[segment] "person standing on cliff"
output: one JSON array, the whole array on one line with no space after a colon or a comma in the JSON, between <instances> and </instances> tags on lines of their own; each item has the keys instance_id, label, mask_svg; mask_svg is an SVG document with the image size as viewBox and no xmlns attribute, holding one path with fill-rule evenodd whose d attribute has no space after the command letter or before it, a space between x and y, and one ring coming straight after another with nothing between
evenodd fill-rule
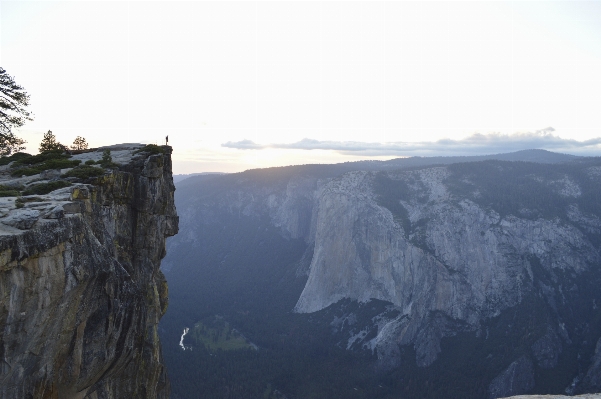
<instances>
[{"instance_id":1,"label":"person standing on cliff","mask_svg":"<svg viewBox=\"0 0 601 399\"><path fill-rule=\"evenodd\" d=\"M166 137L166 145L168 145L168 134Z\"/></svg>"}]
</instances>

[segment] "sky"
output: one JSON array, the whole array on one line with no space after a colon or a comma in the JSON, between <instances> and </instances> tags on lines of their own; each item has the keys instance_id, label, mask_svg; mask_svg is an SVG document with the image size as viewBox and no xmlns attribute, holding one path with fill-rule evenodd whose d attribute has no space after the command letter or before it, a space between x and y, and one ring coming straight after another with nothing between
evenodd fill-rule
<instances>
[{"instance_id":1,"label":"sky","mask_svg":"<svg viewBox=\"0 0 601 399\"><path fill-rule=\"evenodd\" d=\"M235 172L251 168L310 163L327 163L412 156L487 154L537 148L580 155L601 155L601 1L486 1L304 2L106 1L1 1L0 6L0 64L31 96L29 108L36 118L15 132L27 141L27 150L35 154L44 132L51 130L62 144L70 144L76 136L84 136L92 147L128 142L163 144L167 135L173 148L174 173Z\"/></svg>"}]
</instances>

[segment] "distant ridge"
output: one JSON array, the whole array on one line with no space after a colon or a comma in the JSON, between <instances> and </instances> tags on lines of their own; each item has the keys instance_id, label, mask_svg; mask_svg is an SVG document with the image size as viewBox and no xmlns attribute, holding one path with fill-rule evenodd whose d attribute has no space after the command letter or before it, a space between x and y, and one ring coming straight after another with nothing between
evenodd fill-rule
<instances>
[{"instance_id":1,"label":"distant ridge","mask_svg":"<svg viewBox=\"0 0 601 399\"><path fill-rule=\"evenodd\" d=\"M190 177L202 175L214 175L225 174L222 172L203 172L201 173L181 174L173 175L173 179L174 183L177 183Z\"/></svg>"},{"instance_id":2,"label":"distant ridge","mask_svg":"<svg viewBox=\"0 0 601 399\"><path fill-rule=\"evenodd\" d=\"M529 149L508 153L474 156L448 156L420 157L398 158L386 161L379 161L382 165L382 169L391 169L411 167L424 166L438 164L447 164L469 162L475 162L488 160L520 161L552 164L557 163L569 162L583 157L567 154L557 153L540 149ZM357 161L360 162L371 163L375 161Z\"/></svg>"},{"instance_id":3,"label":"distant ridge","mask_svg":"<svg viewBox=\"0 0 601 399\"><path fill-rule=\"evenodd\" d=\"M372 160L367 160L330 164L307 164L251 169L238 173L226 174L234 178L238 176L262 176L262 178L282 178L286 179L292 175L299 173L327 178L341 175L347 172L360 170L369 171L387 171L401 169L421 168L429 166L492 160L529 162L547 164L556 164L569 162L588 158L573 155L558 153L540 149L528 149L509 153L473 156L452 156L418 157L398 158L386 161ZM186 185L195 184L201 179L212 178L218 175L224 175L224 173L198 173L186 175L174 175L174 182L179 185L184 180Z\"/></svg>"},{"instance_id":4,"label":"distant ridge","mask_svg":"<svg viewBox=\"0 0 601 399\"><path fill-rule=\"evenodd\" d=\"M362 170L370 171L403 169L439 165L445 165L457 163L476 162L489 160L516 161L552 164L569 162L586 158L578 156L553 152L540 149L529 149L508 153L473 156L449 156L419 157L397 158L385 161L371 160L367 160L348 162L336 164L314 164L298 165L260 169L252 169L245 172L252 173L255 171L267 169L282 172L303 170L308 173L312 173L316 170L327 171L326 175L338 175L349 171Z\"/></svg>"}]
</instances>

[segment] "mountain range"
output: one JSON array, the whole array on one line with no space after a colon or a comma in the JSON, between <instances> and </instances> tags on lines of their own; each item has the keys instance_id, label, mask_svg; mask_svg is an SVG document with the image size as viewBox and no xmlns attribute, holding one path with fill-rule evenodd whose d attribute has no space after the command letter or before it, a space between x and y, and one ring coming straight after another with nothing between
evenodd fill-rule
<instances>
[{"instance_id":1,"label":"mountain range","mask_svg":"<svg viewBox=\"0 0 601 399\"><path fill-rule=\"evenodd\" d=\"M535 149L513 153L476 157L418 157L381 161L364 161L330 165L305 165L251 170L233 174L192 176L177 183L175 199L180 219L180 234L168 240L168 251L162 267L170 285L170 308L159 326L174 397L275 398L347 397L352 398L495 398L526 393L553 394L593 392L601 389L601 219L601 158L572 156Z\"/></svg>"}]
</instances>

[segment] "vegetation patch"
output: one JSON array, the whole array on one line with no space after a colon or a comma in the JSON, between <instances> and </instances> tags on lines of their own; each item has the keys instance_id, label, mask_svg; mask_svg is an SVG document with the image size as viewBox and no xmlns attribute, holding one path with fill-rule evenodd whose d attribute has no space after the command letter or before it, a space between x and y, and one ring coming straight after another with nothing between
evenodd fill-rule
<instances>
[{"instance_id":1,"label":"vegetation patch","mask_svg":"<svg viewBox=\"0 0 601 399\"><path fill-rule=\"evenodd\" d=\"M19 152L16 153L10 156L0 157L0 166L7 165L11 162L15 161L19 161L26 158L32 157L32 155L27 153Z\"/></svg>"},{"instance_id":2,"label":"vegetation patch","mask_svg":"<svg viewBox=\"0 0 601 399\"><path fill-rule=\"evenodd\" d=\"M66 187L71 186L71 183L66 181L61 180L57 180L51 182L32 185L28 187L23 191L23 195L42 195L47 194L57 189Z\"/></svg>"},{"instance_id":3,"label":"vegetation patch","mask_svg":"<svg viewBox=\"0 0 601 399\"><path fill-rule=\"evenodd\" d=\"M29 156L20 155L11 166L12 168L23 167L21 166L40 164L49 160L56 159L68 159L69 155L65 154L63 150L53 150L36 155L32 156L24 153L19 153L12 155L15 156L21 154L29 155Z\"/></svg>"},{"instance_id":4,"label":"vegetation patch","mask_svg":"<svg viewBox=\"0 0 601 399\"><path fill-rule=\"evenodd\" d=\"M39 174L42 170L43 169L33 168L22 168L24 169L19 169L12 172L11 176L15 177L26 176L31 176L37 174Z\"/></svg>"},{"instance_id":5,"label":"vegetation patch","mask_svg":"<svg viewBox=\"0 0 601 399\"><path fill-rule=\"evenodd\" d=\"M75 167L81 164L81 160L56 159L51 159L42 164L43 170L50 169L59 169Z\"/></svg>"},{"instance_id":6,"label":"vegetation patch","mask_svg":"<svg viewBox=\"0 0 601 399\"><path fill-rule=\"evenodd\" d=\"M13 188L0 185L0 197L6 197L19 196L20 194L21 193L17 190Z\"/></svg>"},{"instance_id":7,"label":"vegetation patch","mask_svg":"<svg viewBox=\"0 0 601 399\"><path fill-rule=\"evenodd\" d=\"M207 349L211 351L221 350L225 351L243 349L249 349L253 348L252 344L241 334L236 330L230 327L229 323L225 321L222 317L216 316L206 318L195 324L194 328L189 333L198 345L201 344Z\"/></svg>"},{"instance_id":8,"label":"vegetation patch","mask_svg":"<svg viewBox=\"0 0 601 399\"><path fill-rule=\"evenodd\" d=\"M103 152L101 160L97 161L96 164L98 164L105 168L112 168L120 166L112 161L111 151L109 149L105 149Z\"/></svg>"},{"instance_id":9,"label":"vegetation patch","mask_svg":"<svg viewBox=\"0 0 601 399\"><path fill-rule=\"evenodd\" d=\"M484 208L493 209L502 216L513 215L534 220L540 217L547 219L559 218L565 220L570 220L566 215L567 205L576 203L583 212L597 214L601 211L600 191L601 183L598 179L590 179L586 174L586 167L600 165L600 158L588 158L581 161L554 165L521 162L489 161L448 165L451 174L445 182L451 193L460 198L469 198ZM560 184L565 179L574 182L581 191L579 195L572 197L561 194Z\"/></svg>"},{"instance_id":10,"label":"vegetation patch","mask_svg":"<svg viewBox=\"0 0 601 399\"><path fill-rule=\"evenodd\" d=\"M153 144L149 144L133 152L135 154L143 152L147 152L151 154L155 154L164 153L164 149L161 147L157 145Z\"/></svg>"},{"instance_id":11,"label":"vegetation patch","mask_svg":"<svg viewBox=\"0 0 601 399\"><path fill-rule=\"evenodd\" d=\"M46 153L24 158L16 162L10 167L17 167L27 165L33 165L28 167L21 167L11 172L12 177L27 176L31 176L40 173L45 170L54 169L72 168L78 166L81 162L81 160L70 160L67 155ZM44 161L38 162L32 161L32 157L38 161L42 159Z\"/></svg>"},{"instance_id":12,"label":"vegetation patch","mask_svg":"<svg viewBox=\"0 0 601 399\"><path fill-rule=\"evenodd\" d=\"M68 177L75 177L79 179L86 179L91 177L95 177L103 175L106 171L104 169L95 167L90 165L77 166L79 167L74 168L61 176L65 178Z\"/></svg>"}]
</instances>

